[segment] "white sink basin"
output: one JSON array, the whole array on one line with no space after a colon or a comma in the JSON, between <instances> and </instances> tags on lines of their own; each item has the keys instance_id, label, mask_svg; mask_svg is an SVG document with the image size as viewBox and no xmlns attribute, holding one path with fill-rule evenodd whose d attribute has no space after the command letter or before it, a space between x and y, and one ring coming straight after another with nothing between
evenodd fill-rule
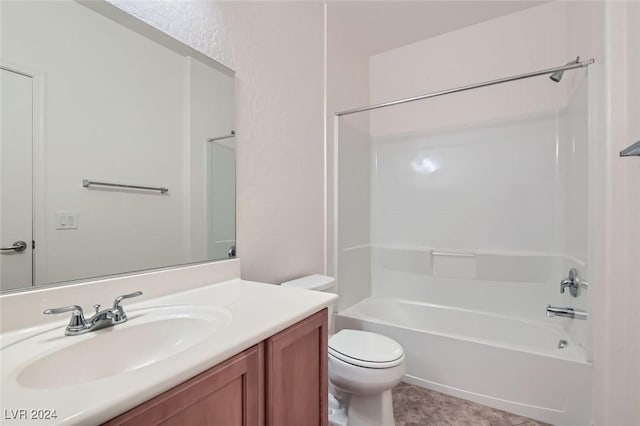
<instances>
[{"instance_id":1,"label":"white sink basin","mask_svg":"<svg viewBox=\"0 0 640 426\"><path fill-rule=\"evenodd\" d=\"M44 356L30 360L21 368L16 378L17 383L24 387L40 389L59 388L92 381L137 370L164 360L188 349L220 330L228 326L231 320L231 313L225 309L188 305L175 305L129 311L126 323L78 336L64 336L63 328L48 331L15 344L12 349L19 350L30 349L20 345L30 345L36 349L56 341L60 343L53 352L47 351ZM35 353L28 350L22 353Z\"/></svg>"}]
</instances>

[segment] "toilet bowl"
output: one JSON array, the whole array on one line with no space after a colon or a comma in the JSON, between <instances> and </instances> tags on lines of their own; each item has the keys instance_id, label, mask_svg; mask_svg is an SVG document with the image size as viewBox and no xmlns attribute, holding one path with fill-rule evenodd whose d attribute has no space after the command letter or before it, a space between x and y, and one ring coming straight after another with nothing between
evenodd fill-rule
<instances>
[{"instance_id":1,"label":"toilet bowl","mask_svg":"<svg viewBox=\"0 0 640 426\"><path fill-rule=\"evenodd\" d=\"M391 389L398 384L406 371L405 356L402 347L395 341L379 334L356 330L341 330L329 339L329 377L336 399L346 407L348 421L348 426L394 426L394 422Z\"/></svg>"},{"instance_id":2,"label":"toilet bowl","mask_svg":"<svg viewBox=\"0 0 640 426\"><path fill-rule=\"evenodd\" d=\"M391 389L400 382L406 370L404 350L400 344L385 336L365 331L344 329L329 337L328 358L330 389L333 395L329 395L330 403L329 423L333 426L395 426L394 422ZM282 283L283 286L290 286L317 291L332 291L336 281L331 277L320 275L313 275ZM332 330L332 306L329 310L329 329Z\"/></svg>"}]
</instances>

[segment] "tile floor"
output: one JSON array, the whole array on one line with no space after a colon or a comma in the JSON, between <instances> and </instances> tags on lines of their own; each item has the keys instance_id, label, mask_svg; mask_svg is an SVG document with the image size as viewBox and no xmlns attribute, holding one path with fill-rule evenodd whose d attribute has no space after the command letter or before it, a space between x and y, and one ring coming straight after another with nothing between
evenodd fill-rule
<instances>
[{"instance_id":1,"label":"tile floor","mask_svg":"<svg viewBox=\"0 0 640 426\"><path fill-rule=\"evenodd\" d=\"M437 392L404 383L401 383L393 389L393 402L396 426L544 426L548 424L534 420L453 397Z\"/></svg>"}]
</instances>

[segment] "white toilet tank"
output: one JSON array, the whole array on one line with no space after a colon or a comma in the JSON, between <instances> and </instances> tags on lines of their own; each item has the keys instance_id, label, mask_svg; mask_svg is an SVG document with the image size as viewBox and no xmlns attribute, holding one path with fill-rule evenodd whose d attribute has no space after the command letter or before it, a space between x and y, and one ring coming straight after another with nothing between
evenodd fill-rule
<instances>
[{"instance_id":1,"label":"white toilet tank","mask_svg":"<svg viewBox=\"0 0 640 426\"><path fill-rule=\"evenodd\" d=\"M327 275L314 274L281 283L282 286L290 286L315 291L335 293L335 278ZM334 330L333 323L333 319L334 305L330 305L328 308L328 323L329 333L332 334Z\"/></svg>"}]
</instances>

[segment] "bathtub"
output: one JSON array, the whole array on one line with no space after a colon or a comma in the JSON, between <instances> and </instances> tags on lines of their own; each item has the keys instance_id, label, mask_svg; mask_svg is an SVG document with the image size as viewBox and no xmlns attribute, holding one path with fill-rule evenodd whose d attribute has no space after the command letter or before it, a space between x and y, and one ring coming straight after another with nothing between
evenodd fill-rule
<instances>
[{"instance_id":1,"label":"bathtub","mask_svg":"<svg viewBox=\"0 0 640 426\"><path fill-rule=\"evenodd\" d=\"M376 332L397 340L405 349L407 365L406 382L486 405L560 426L586 426L590 425L591 367L580 347L576 346L562 328L552 323L529 321L482 312L395 299L368 298L338 313L335 318L336 330L350 328ZM560 339L569 344L563 349L558 348Z\"/></svg>"}]
</instances>

